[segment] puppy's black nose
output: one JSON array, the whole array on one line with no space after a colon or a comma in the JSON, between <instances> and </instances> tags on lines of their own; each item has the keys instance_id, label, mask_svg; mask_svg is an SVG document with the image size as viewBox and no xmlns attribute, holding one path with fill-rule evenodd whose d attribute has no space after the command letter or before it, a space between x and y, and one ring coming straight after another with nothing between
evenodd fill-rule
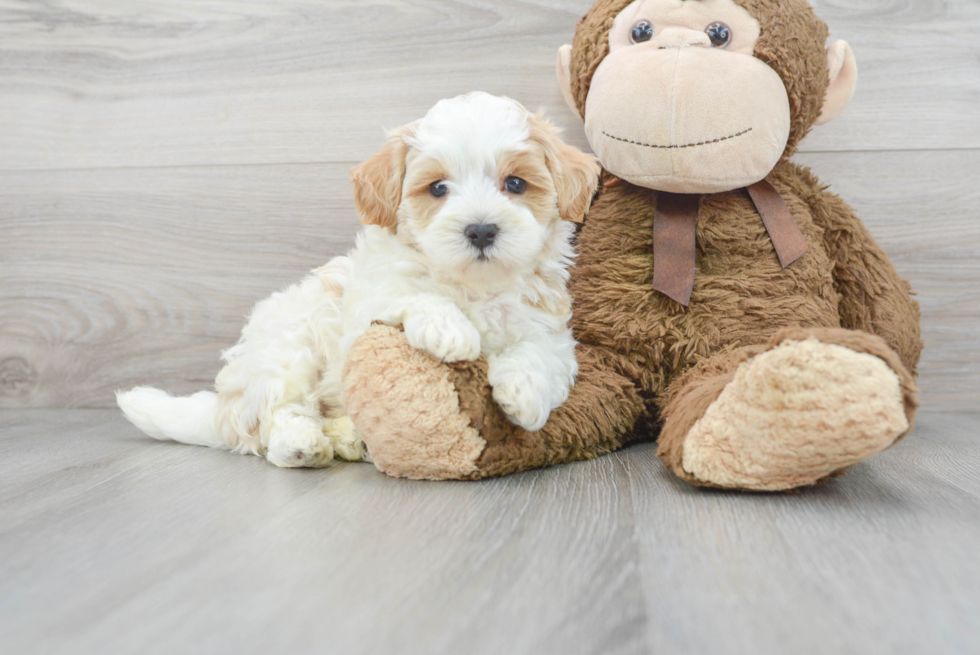
<instances>
[{"instance_id":1,"label":"puppy's black nose","mask_svg":"<svg viewBox=\"0 0 980 655\"><path fill-rule=\"evenodd\" d=\"M481 251L485 250L492 245L499 232L499 227L495 224L471 224L465 228L464 233L469 240L472 246Z\"/></svg>"}]
</instances>

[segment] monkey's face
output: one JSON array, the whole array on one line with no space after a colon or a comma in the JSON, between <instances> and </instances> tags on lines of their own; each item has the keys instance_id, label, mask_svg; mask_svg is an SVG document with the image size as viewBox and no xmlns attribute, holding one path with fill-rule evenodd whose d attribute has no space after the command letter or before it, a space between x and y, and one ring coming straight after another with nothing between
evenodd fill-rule
<instances>
[{"instance_id":1,"label":"monkey's face","mask_svg":"<svg viewBox=\"0 0 980 655\"><path fill-rule=\"evenodd\" d=\"M758 22L744 9L730 0L638 0L617 16L610 34L610 54L596 71L586 105L586 131L592 147L609 171L635 184L678 193L712 193L749 185L765 177L779 160L787 144L790 127L790 109L785 87L776 72L752 54L761 29Z\"/></svg>"},{"instance_id":2,"label":"monkey's face","mask_svg":"<svg viewBox=\"0 0 980 655\"><path fill-rule=\"evenodd\" d=\"M616 176L641 186L677 193L713 193L746 186L764 178L779 161L787 145L792 120L786 88L776 72L753 54L760 32L760 23L732 0L637 0L617 15L609 35L609 54L595 71L585 106L586 135L604 167Z\"/></svg>"}]
</instances>

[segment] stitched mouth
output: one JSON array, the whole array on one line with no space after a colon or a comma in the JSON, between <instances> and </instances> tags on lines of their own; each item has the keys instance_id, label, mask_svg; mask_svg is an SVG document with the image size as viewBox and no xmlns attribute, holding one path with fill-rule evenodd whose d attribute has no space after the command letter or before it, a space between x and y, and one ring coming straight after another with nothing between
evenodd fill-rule
<instances>
[{"instance_id":1,"label":"stitched mouth","mask_svg":"<svg viewBox=\"0 0 980 655\"><path fill-rule=\"evenodd\" d=\"M752 127L734 134L710 140L693 143L678 145L663 145L649 144L620 137L615 136L603 131L602 134L607 137L614 140L634 145L657 149L679 149L695 147L718 143L739 137L752 131Z\"/></svg>"}]
</instances>

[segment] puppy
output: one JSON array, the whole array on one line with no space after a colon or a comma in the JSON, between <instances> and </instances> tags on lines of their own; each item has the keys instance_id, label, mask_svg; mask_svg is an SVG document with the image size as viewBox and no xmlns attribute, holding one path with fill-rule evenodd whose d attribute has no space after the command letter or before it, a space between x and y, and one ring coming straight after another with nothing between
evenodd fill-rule
<instances>
[{"instance_id":1,"label":"puppy","mask_svg":"<svg viewBox=\"0 0 980 655\"><path fill-rule=\"evenodd\" d=\"M572 305L566 287L573 251L574 223L583 221L598 183L599 167L595 159L559 141L556 129L512 100L478 93L439 102L422 120L391 132L383 149L352 172L357 210L365 226L348 257L338 257L303 281L257 304L237 345L224 353L225 366L216 378L216 390L181 399L147 387L116 395L119 405L132 422L152 437L261 455L280 467L321 467L335 458L366 461L370 458L346 414L342 394L342 367L351 344L375 322L403 326L410 345L448 363L486 356L493 397L511 421L531 431L540 430L552 410L565 401L576 376L575 343L568 325Z\"/></svg>"}]
</instances>

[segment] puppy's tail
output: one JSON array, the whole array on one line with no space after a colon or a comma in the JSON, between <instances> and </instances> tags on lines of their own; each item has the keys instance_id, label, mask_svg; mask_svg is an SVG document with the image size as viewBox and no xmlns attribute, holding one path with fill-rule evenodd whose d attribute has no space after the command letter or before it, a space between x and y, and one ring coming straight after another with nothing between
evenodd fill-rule
<instances>
[{"instance_id":1,"label":"puppy's tail","mask_svg":"<svg viewBox=\"0 0 980 655\"><path fill-rule=\"evenodd\" d=\"M119 406L127 418L145 433L158 440L170 440L186 444L228 449L218 429L217 420L219 406L217 393L202 391L188 397L175 397L163 391L148 387L138 387L126 392L117 392L116 397Z\"/></svg>"}]
</instances>

